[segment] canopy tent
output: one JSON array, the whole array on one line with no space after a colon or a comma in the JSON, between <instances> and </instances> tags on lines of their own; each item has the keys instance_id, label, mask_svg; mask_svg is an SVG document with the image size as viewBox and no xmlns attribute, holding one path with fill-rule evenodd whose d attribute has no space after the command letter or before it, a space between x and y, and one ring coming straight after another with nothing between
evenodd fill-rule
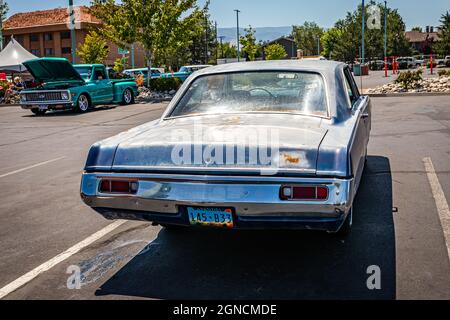
<instances>
[{"instance_id":1,"label":"canopy tent","mask_svg":"<svg viewBox=\"0 0 450 320\"><path fill-rule=\"evenodd\" d=\"M32 54L22 47L18 42L12 38L8 45L4 49L4 50L0 52L0 71L19 72L23 72L27 70L22 63L29 60L38 58Z\"/></svg>"}]
</instances>

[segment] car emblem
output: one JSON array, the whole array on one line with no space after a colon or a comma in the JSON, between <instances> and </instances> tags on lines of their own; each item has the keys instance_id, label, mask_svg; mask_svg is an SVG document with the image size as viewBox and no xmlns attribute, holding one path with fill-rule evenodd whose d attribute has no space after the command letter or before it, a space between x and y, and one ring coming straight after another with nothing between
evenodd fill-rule
<instances>
[{"instance_id":1,"label":"car emblem","mask_svg":"<svg viewBox=\"0 0 450 320\"><path fill-rule=\"evenodd\" d=\"M46 97L44 96L46 95L43 94L39 95L40 100L41 99L44 99Z\"/></svg>"}]
</instances>

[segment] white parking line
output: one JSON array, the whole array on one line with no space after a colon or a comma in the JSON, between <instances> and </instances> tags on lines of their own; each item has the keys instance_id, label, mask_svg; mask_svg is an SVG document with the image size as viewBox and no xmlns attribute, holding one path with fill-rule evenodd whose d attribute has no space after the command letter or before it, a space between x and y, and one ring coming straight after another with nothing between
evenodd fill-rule
<instances>
[{"instance_id":1,"label":"white parking line","mask_svg":"<svg viewBox=\"0 0 450 320\"><path fill-rule=\"evenodd\" d=\"M51 163L56 161L61 160L66 157L61 157L43 162L32 165L21 169L10 172L0 175L0 178L2 178L15 174L28 170L41 166Z\"/></svg>"},{"instance_id":2,"label":"white parking line","mask_svg":"<svg viewBox=\"0 0 450 320\"><path fill-rule=\"evenodd\" d=\"M450 260L450 213L449 206L446 199L442 188L437 175L433 164L431 158L423 159L428 178L439 215L446 243L449 260Z\"/></svg>"},{"instance_id":3,"label":"white parking line","mask_svg":"<svg viewBox=\"0 0 450 320\"><path fill-rule=\"evenodd\" d=\"M113 231L128 221L118 220L80 242L67 250L44 263L7 285L0 289L0 299L4 298L4 297L13 292L34 279L41 274L49 270L58 264L87 247L107 234Z\"/></svg>"}]
</instances>

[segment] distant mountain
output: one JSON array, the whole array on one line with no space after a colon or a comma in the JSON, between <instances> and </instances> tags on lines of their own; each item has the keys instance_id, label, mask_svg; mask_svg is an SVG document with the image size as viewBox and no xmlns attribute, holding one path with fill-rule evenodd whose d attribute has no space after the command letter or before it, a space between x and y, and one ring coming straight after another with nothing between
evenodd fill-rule
<instances>
[{"instance_id":1,"label":"distant mountain","mask_svg":"<svg viewBox=\"0 0 450 320\"><path fill-rule=\"evenodd\" d=\"M292 26L287 27L266 27L254 28L256 31L255 35L258 41L271 41L283 36L287 36L291 34L292 30ZM218 36L225 36L223 42L230 42L234 44L236 43L236 28L218 28ZM240 29L240 34L243 35L245 27Z\"/></svg>"}]
</instances>

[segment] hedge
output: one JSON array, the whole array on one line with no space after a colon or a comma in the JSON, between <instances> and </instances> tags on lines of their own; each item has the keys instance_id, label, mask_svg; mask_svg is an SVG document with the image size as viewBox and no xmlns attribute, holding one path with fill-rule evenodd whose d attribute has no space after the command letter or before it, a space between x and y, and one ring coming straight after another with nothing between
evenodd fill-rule
<instances>
[{"instance_id":1,"label":"hedge","mask_svg":"<svg viewBox=\"0 0 450 320\"><path fill-rule=\"evenodd\" d=\"M182 83L182 81L178 78L158 78L154 79L151 79L150 84L150 85L151 90L160 91L158 92L170 91L175 90L176 91L181 87Z\"/></svg>"}]
</instances>

